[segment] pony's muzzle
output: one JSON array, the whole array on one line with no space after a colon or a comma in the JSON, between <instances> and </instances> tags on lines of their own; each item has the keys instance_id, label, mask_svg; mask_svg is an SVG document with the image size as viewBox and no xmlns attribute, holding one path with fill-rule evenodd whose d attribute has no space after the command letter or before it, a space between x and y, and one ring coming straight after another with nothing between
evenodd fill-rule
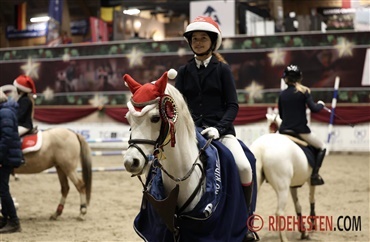
<instances>
[{"instance_id":1,"label":"pony's muzzle","mask_svg":"<svg viewBox=\"0 0 370 242\"><path fill-rule=\"evenodd\" d=\"M124 157L124 164L126 171L127 171L133 174L136 174L141 172L143 168L141 165L140 159L139 158L135 158L129 155L128 155Z\"/></svg>"}]
</instances>

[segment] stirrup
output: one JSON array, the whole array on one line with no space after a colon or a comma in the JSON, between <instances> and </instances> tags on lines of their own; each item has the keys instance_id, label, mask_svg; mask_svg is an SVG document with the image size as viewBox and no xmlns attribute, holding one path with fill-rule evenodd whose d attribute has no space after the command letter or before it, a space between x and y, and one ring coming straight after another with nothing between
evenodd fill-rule
<instances>
[{"instance_id":1,"label":"stirrup","mask_svg":"<svg viewBox=\"0 0 370 242\"><path fill-rule=\"evenodd\" d=\"M324 180L322 179L320 175L316 174L317 175L311 176L311 179L310 184L313 186L323 185L324 184Z\"/></svg>"}]
</instances>

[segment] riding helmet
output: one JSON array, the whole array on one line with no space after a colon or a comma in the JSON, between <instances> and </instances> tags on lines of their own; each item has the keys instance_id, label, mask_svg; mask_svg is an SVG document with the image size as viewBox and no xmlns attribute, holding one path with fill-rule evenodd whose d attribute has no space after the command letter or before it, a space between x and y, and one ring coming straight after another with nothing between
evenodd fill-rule
<instances>
[{"instance_id":1,"label":"riding helmet","mask_svg":"<svg viewBox=\"0 0 370 242\"><path fill-rule=\"evenodd\" d=\"M284 71L283 74L282 78L287 79L286 81L289 82L299 82L303 79L303 75L302 72L298 66L296 65L290 64L292 65L287 66Z\"/></svg>"},{"instance_id":2,"label":"riding helmet","mask_svg":"<svg viewBox=\"0 0 370 242\"><path fill-rule=\"evenodd\" d=\"M217 23L210 17L202 16L198 16L200 17L195 18L193 22L192 22L187 26L185 31L183 35L190 46L191 44L192 33L198 31L206 31L209 36L212 42L213 47L213 51L216 51L221 45L222 41L222 37L220 29Z\"/></svg>"}]
</instances>

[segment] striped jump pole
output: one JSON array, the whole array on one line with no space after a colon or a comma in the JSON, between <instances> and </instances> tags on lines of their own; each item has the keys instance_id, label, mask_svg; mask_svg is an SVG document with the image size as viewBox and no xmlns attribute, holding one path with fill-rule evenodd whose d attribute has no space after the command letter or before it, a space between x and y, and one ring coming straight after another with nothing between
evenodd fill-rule
<instances>
[{"instance_id":1,"label":"striped jump pole","mask_svg":"<svg viewBox=\"0 0 370 242\"><path fill-rule=\"evenodd\" d=\"M125 168L123 167L94 167L93 169L92 167L92 172L96 172L111 171L125 171ZM51 174L53 173L56 173L56 169L54 168L49 169L42 172L44 173ZM81 172L82 171L80 167L79 169L78 167L77 172Z\"/></svg>"},{"instance_id":2,"label":"striped jump pole","mask_svg":"<svg viewBox=\"0 0 370 242\"><path fill-rule=\"evenodd\" d=\"M111 156L124 155L125 153L125 151L92 151L91 154L93 156Z\"/></svg>"},{"instance_id":3,"label":"striped jump pole","mask_svg":"<svg viewBox=\"0 0 370 242\"><path fill-rule=\"evenodd\" d=\"M338 92L339 88L340 78L337 76L335 79L333 96L332 101L330 113L330 119L328 128L327 147L327 154L329 154L330 150L330 143L333 132L333 127L335 115L335 110L337 102Z\"/></svg>"},{"instance_id":4,"label":"striped jump pole","mask_svg":"<svg viewBox=\"0 0 370 242\"><path fill-rule=\"evenodd\" d=\"M128 142L128 139L127 138L113 139L103 139L97 138L99 139L88 139L86 140L88 144L89 143L108 143L123 142Z\"/></svg>"}]
</instances>

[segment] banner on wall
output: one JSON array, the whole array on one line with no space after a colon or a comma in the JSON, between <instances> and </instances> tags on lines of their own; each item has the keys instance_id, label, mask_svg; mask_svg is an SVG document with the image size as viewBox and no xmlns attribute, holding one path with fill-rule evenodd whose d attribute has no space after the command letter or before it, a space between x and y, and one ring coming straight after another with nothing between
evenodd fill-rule
<instances>
[{"instance_id":1,"label":"banner on wall","mask_svg":"<svg viewBox=\"0 0 370 242\"><path fill-rule=\"evenodd\" d=\"M108 28L107 23L100 19L95 17L91 17L89 18L90 22L91 38L92 43L93 42L99 42L108 41Z\"/></svg>"},{"instance_id":2,"label":"banner on wall","mask_svg":"<svg viewBox=\"0 0 370 242\"><path fill-rule=\"evenodd\" d=\"M319 7L321 8L317 8L317 12L319 13L323 16L325 24L326 24L326 30L354 30L355 27L354 22L355 17L356 9L352 8L325 8Z\"/></svg>"},{"instance_id":3,"label":"banner on wall","mask_svg":"<svg viewBox=\"0 0 370 242\"><path fill-rule=\"evenodd\" d=\"M365 57L363 73L361 85L364 86L370 86L370 47L366 52L366 57Z\"/></svg>"},{"instance_id":4,"label":"banner on wall","mask_svg":"<svg viewBox=\"0 0 370 242\"><path fill-rule=\"evenodd\" d=\"M46 32L47 24L43 23L36 23L38 24L33 24L27 25L25 29L20 31L14 26L7 26L6 31L6 38L8 39L25 38L29 38L42 37L46 35Z\"/></svg>"},{"instance_id":5,"label":"banner on wall","mask_svg":"<svg viewBox=\"0 0 370 242\"><path fill-rule=\"evenodd\" d=\"M218 23L222 33L222 37L231 37L235 36L235 1L195 1L197 2L192 1L190 4L190 22L194 19L199 16L207 16L212 17L213 20Z\"/></svg>"},{"instance_id":6,"label":"banner on wall","mask_svg":"<svg viewBox=\"0 0 370 242\"><path fill-rule=\"evenodd\" d=\"M17 30L20 31L25 30L26 28L26 14L27 4L28 3L25 2L15 5L15 25Z\"/></svg>"},{"instance_id":7,"label":"banner on wall","mask_svg":"<svg viewBox=\"0 0 370 242\"><path fill-rule=\"evenodd\" d=\"M49 15L50 19L48 22L48 24L46 36L46 44L49 46L55 46L61 43L60 36L60 28L62 19L63 7L63 0L49 0L48 17Z\"/></svg>"}]
</instances>

